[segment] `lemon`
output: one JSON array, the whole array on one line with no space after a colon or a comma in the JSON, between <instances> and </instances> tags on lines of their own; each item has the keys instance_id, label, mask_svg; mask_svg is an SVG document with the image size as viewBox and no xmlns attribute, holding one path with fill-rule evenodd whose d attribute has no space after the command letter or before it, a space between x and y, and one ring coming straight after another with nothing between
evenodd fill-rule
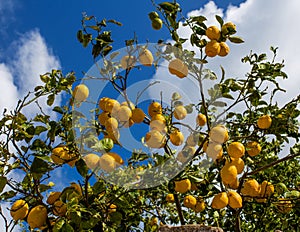
<instances>
[{"instance_id":1,"label":"lemon","mask_svg":"<svg viewBox=\"0 0 300 232\"><path fill-rule=\"evenodd\" d=\"M185 207L190 208L194 208L196 206L197 202L197 201L195 197L191 195L187 195L186 197L185 195L184 201L183 203Z\"/></svg>"},{"instance_id":2,"label":"lemon","mask_svg":"<svg viewBox=\"0 0 300 232\"><path fill-rule=\"evenodd\" d=\"M239 142L234 142L230 143L227 149L228 155L232 158L242 158L240 157L244 156L245 152L245 148L243 144Z\"/></svg>"},{"instance_id":3,"label":"lemon","mask_svg":"<svg viewBox=\"0 0 300 232\"><path fill-rule=\"evenodd\" d=\"M148 147L153 148L162 148L165 144L166 140L164 135L162 134L157 130L152 130L148 132L145 137L145 142Z\"/></svg>"},{"instance_id":4,"label":"lemon","mask_svg":"<svg viewBox=\"0 0 300 232\"><path fill-rule=\"evenodd\" d=\"M100 158L97 154L89 153L91 154L86 154L88 155L84 156L83 160L84 160L87 166L90 170L94 170L98 167L98 163Z\"/></svg>"},{"instance_id":5,"label":"lemon","mask_svg":"<svg viewBox=\"0 0 300 232\"><path fill-rule=\"evenodd\" d=\"M241 193L246 196L255 197L259 196L260 195L260 191L261 187L259 183L254 179L252 179L245 181L241 190Z\"/></svg>"},{"instance_id":6,"label":"lemon","mask_svg":"<svg viewBox=\"0 0 300 232\"><path fill-rule=\"evenodd\" d=\"M206 124L207 120L206 116L203 114L199 113L196 118L196 124L199 126L204 126Z\"/></svg>"},{"instance_id":7,"label":"lemon","mask_svg":"<svg viewBox=\"0 0 300 232\"><path fill-rule=\"evenodd\" d=\"M221 144L226 142L228 139L229 138L227 129L226 128L224 125L218 125L214 127L213 127L209 133L210 139L217 143Z\"/></svg>"},{"instance_id":8,"label":"lemon","mask_svg":"<svg viewBox=\"0 0 300 232\"><path fill-rule=\"evenodd\" d=\"M136 60L137 59L133 56L126 55L122 57L120 63L121 63L121 67L124 69L130 69L134 67Z\"/></svg>"},{"instance_id":9,"label":"lemon","mask_svg":"<svg viewBox=\"0 0 300 232\"><path fill-rule=\"evenodd\" d=\"M209 57L214 57L220 53L221 48L220 43L215 40L212 40L206 44L205 49L205 54Z\"/></svg>"},{"instance_id":10,"label":"lemon","mask_svg":"<svg viewBox=\"0 0 300 232\"><path fill-rule=\"evenodd\" d=\"M88 98L89 94L89 90L87 86L83 84L80 84L76 86L73 92L73 96L76 101L81 102L85 101Z\"/></svg>"},{"instance_id":11,"label":"lemon","mask_svg":"<svg viewBox=\"0 0 300 232\"><path fill-rule=\"evenodd\" d=\"M231 162L228 162L226 159L226 163L229 163L235 166L236 166L237 170L237 173L240 174L243 172L245 164L244 163L243 159L239 158L231 158Z\"/></svg>"},{"instance_id":12,"label":"lemon","mask_svg":"<svg viewBox=\"0 0 300 232\"><path fill-rule=\"evenodd\" d=\"M139 60L142 65L147 66L151 66L153 62L154 59L152 54L151 51L150 51L147 49L142 49L139 54Z\"/></svg>"},{"instance_id":13,"label":"lemon","mask_svg":"<svg viewBox=\"0 0 300 232\"><path fill-rule=\"evenodd\" d=\"M182 62L182 60L175 58L169 62L168 69L171 74L175 75L180 78L183 78L187 76L188 74L188 66Z\"/></svg>"},{"instance_id":14,"label":"lemon","mask_svg":"<svg viewBox=\"0 0 300 232\"><path fill-rule=\"evenodd\" d=\"M98 164L100 168L106 172L111 172L115 170L117 166L116 162L113 156L110 155L106 153L102 155L99 159Z\"/></svg>"},{"instance_id":15,"label":"lemon","mask_svg":"<svg viewBox=\"0 0 300 232\"><path fill-rule=\"evenodd\" d=\"M236 33L236 26L235 24L231 22L228 22L224 24L223 25L221 29L221 33L224 35L231 35Z\"/></svg>"},{"instance_id":16,"label":"lemon","mask_svg":"<svg viewBox=\"0 0 300 232\"><path fill-rule=\"evenodd\" d=\"M156 114L162 114L162 107L160 103L158 102L153 102L149 105L148 110L148 114L151 116L149 117L153 117Z\"/></svg>"},{"instance_id":17,"label":"lemon","mask_svg":"<svg viewBox=\"0 0 300 232\"><path fill-rule=\"evenodd\" d=\"M107 120L105 123L105 127L107 131L112 132L117 130L118 128L118 124L119 126L117 119L113 117L112 117L108 119Z\"/></svg>"},{"instance_id":18,"label":"lemon","mask_svg":"<svg viewBox=\"0 0 300 232\"><path fill-rule=\"evenodd\" d=\"M172 144L176 146L181 146L179 145L183 144L184 140L184 136L182 132L176 129L177 130L172 131L170 134L170 140Z\"/></svg>"},{"instance_id":19,"label":"lemon","mask_svg":"<svg viewBox=\"0 0 300 232\"><path fill-rule=\"evenodd\" d=\"M155 114L151 119L151 120L149 124L150 128L153 129L157 130L161 132L165 129L166 125L166 121L163 115L161 114Z\"/></svg>"},{"instance_id":20,"label":"lemon","mask_svg":"<svg viewBox=\"0 0 300 232\"><path fill-rule=\"evenodd\" d=\"M228 55L230 51L230 49L228 45L224 42L220 42L220 53L219 51L218 56L224 57Z\"/></svg>"},{"instance_id":21,"label":"lemon","mask_svg":"<svg viewBox=\"0 0 300 232\"><path fill-rule=\"evenodd\" d=\"M182 179L184 180L176 181L175 182L175 191L180 193L184 193L190 190L191 188L191 183L189 179Z\"/></svg>"},{"instance_id":22,"label":"lemon","mask_svg":"<svg viewBox=\"0 0 300 232\"><path fill-rule=\"evenodd\" d=\"M47 218L47 209L46 207L42 205L38 205L31 209L28 215L27 220L28 223L31 229L38 228L39 228L45 225Z\"/></svg>"},{"instance_id":23,"label":"lemon","mask_svg":"<svg viewBox=\"0 0 300 232\"><path fill-rule=\"evenodd\" d=\"M220 172L222 181L225 185L227 185L232 183L236 180L237 176L237 170L236 166L227 163L227 164L224 165Z\"/></svg>"},{"instance_id":24,"label":"lemon","mask_svg":"<svg viewBox=\"0 0 300 232\"><path fill-rule=\"evenodd\" d=\"M205 208L205 203L202 199L201 201L197 201L197 202L194 208L192 209L197 213L202 212Z\"/></svg>"},{"instance_id":25,"label":"lemon","mask_svg":"<svg viewBox=\"0 0 300 232\"><path fill-rule=\"evenodd\" d=\"M132 110L132 115L131 119L135 122L133 123L142 123L145 117L145 114L143 110L139 108L136 108Z\"/></svg>"},{"instance_id":26,"label":"lemon","mask_svg":"<svg viewBox=\"0 0 300 232\"><path fill-rule=\"evenodd\" d=\"M54 209L53 207L53 214L58 216L62 216L61 217L65 215L67 211L67 205L63 202L59 200L57 201L55 201L53 205Z\"/></svg>"},{"instance_id":27,"label":"lemon","mask_svg":"<svg viewBox=\"0 0 300 232\"><path fill-rule=\"evenodd\" d=\"M229 201L228 197L226 192L222 192L218 194L214 196L214 197L212 201L211 207L215 209L221 209L227 206Z\"/></svg>"},{"instance_id":28,"label":"lemon","mask_svg":"<svg viewBox=\"0 0 300 232\"><path fill-rule=\"evenodd\" d=\"M131 109L127 106L120 106L119 110L117 112L117 118L119 121L126 122L132 117L132 113Z\"/></svg>"},{"instance_id":29,"label":"lemon","mask_svg":"<svg viewBox=\"0 0 300 232\"><path fill-rule=\"evenodd\" d=\"M230 190L230 192L229 190L227 194L228 196L228 204L231 208L235 209L237 208L241 208L242 206L242 198L237 192Z\"/></svg>"},{"instance_id":30,"label":"lemon","mask_svg":"<svg viewBox=\"0 0 300 232\"><path fill-rule=\"evenodd\" d=\"M174 195L169 193L168 195L167 193L166 200L168 203L172 203L175 202Z\"/></svg>"},{"instance_id":31,"label":"lemon","mask_svg":"<svg viewBox=\"0 0 300 232\"><path fill-rule=\"evenodd\" d=\"M51 205L55 203L54 202L58 200L60 198L61 192L51 192L48 197L46 201L47 203Z\"/></svg>"},{"instance_id":32,"label":"lemon","mask_svg":"<svg viewBox=\"0 0 300 232\"><path fill-rule=\"evenodd\" d=\"M256 156L257 155L261 152L261 147L259 143L255 141L251 141L253 142L248 142L246 146L246 150L248 154L252 157Z\"/></svg>"},{"instance_id":33,"label":"lemon","mask_svg":"<svg viewBox=\"0 0 300 232\"><path fill-rule=\"evenodd\" d=\"M187 110L186 109L183 105L178 105L180 106L175 107L174 112L174 116L177 120L181 120L185 118L187 114Z\"/></svg>"},{"instance_id":34,"label":"lemon","mask_svg":"<svg viewBox=\"0 0 300 232\"><path fill-rule=\"evenodd\" d=\"M160 30L162 28L163 22L160 18L154 18L152 21L152 28L155 30Z\"/></svg>"},{"instance_id":35,"label":"lemon","mask_svg":"<svg viewBox=\"0 0 300 232\"><path fill-rule=\"evenodd\" d=\"M268 115L264 115L260 117L257 121L257 126L261 129L267 129L271 126L272 122L272 118Z\"/></svg>"},{"instance_id":36,"label":"lemon","mask_svg":"<svg viewBox=\"0 0 300 232\"><path fill-rule=\"evenodd\" d=\"M16 221L24 219L27 215L29 210L29 207L25 200L20 199L16 201L15 201L13 205L11 206L10 213L13 219Z\"/></svg>"},{"instance_id":37,"label":"lemon","mask_svg":"<svg viewBox=\"0 0 300 232\"><path fill-rule=\"evenodd\" d=\"M218 27L216 26L211 26L207 28L205 34L206 32L206 36L211 40L218 40L220 38L221 34L221 33Z\"/></svg>"},{"instance_id":38,"label":"lemon","mask_svg":"<svg viewBox=\"0 0 300 232\"><path fill-rule=\"evenodd\" d=\"M223 154L223 150L222 145L217 143L211 142L209 142L207 148L206 147L205 151L208 157L212 158L214 161L218 159L222 158Z\"/></svg>"}]
</instances>

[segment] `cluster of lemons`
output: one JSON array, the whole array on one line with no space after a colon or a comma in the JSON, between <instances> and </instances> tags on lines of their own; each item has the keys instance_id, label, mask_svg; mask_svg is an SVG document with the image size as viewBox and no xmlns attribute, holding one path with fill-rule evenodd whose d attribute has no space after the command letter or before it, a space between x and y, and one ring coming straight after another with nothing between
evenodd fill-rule
<instances>
[{"instance_id":1,"label":"cluster of lemons","mask_svg":"<svg viewBox=\"0 0 300 232\"><path fill-rule=\"evenodd\" d=\"M62 193L60 192L51 192L48 197L45 203L36 205L30 209L28 204L25 200L21 199L15 201L11 207L10 212L12 218L16 221L22 220L26 220L31 229L37 228L42 230L47 228L48 211L52 211L51 212L53 216L49 221L50 224L53 225L56 219L60 217L64 217L67 212L67 204L62 201L61 197ZM72 195L76 194L76 196L81 197L82 193L81 187L77 183L72 183L68 190L72 192Z\"/></svg>"},{"instance_id":2,"label":"cluster of lemons","mask_svg":"<svg viewBox=\"0 0 300 232\"><path fill-rule=\"evenodd\" d=\"M247 152L250 157L257 156L261 151L261 145L256 141L251 141L247 142L246 147L239 141L233 141L226 145L228 157L220 171L220 175L222 182L228 190L217 194L213 197L211 205L212 208L219 209L226 207L228 204L232 209L241 208L243 200L242 195L247 200L253 198L260 203L266 202L268 197L270 197L274 192L274 186L269 182L265 180L260 185L255 179L250 179L244 182L241 191L241 195L235 191L239 186L238 174L243 172L245 164L242 158L245 154ZM228 129L223 125L218 125L210 129L209 138L203 145L203 150L211 160L217 161L224 158L223 153L223 144L229 140ZM186 195L184 199L184 206L185 206L199 212L195 207L199 207L198 209L204 210L205 206L204 200L200 197L195 197L191 195ZM178 154L178 158L181 162L185 162L187 158L188 152L194 153L198 137L192 134L187 140L188 145L185 149L185 156L182 151ZM175 191L182 194L195 189L189 179L185 179L181 180L175 181ZM258 128L263 130L267 129L271 126L272 120L269 115L261 115L258 119L256 124ZM197 120L198 125L203 125L206 123L206 119L199 113ZM166 196L166 202L174 202L174 197L171 193Z\"/></svg>"},{"instance_id":3,"label":"cluster of lemons","mask_svg":"<svg viewBox=\"0 0 300 232\"><path fill-rule=\"evenodd\" d=\"M211 40L206 44L205 49L205 54L209 57L214 57L218 55L219 56L223 57L228 55L230 51L230 49L226 42L225 43L227 35L228 36L236 33L236 26L232 22L228 22L223 25L222 26L221 30L216 26L212 26L208 27L206 31L206 36Z\"/></svg>"}]
</instances>

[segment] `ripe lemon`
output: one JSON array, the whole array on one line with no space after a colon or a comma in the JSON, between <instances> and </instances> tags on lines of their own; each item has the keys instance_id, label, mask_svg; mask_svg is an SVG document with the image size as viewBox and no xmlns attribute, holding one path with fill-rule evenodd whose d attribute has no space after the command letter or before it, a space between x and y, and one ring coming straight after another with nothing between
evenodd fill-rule
<instances>
[{"instance_id":1,"label":"ripe lemon","mask_svg":"<svg viewBox=\"0 0 300 232\"><path fill-rule=\"evenodd\" d=\"M57 201L55 201L53 205L53 214L57 216L61 216L61 217L65 215L67 211L67 205L63 202L59 200Z\"/></svg>"},{"instance_id":2,"label":"ripe lemon","mask_svg":"<svg viewBox=\"0 0 300 232\"><path fill-rule=\"evenodd\" d=\"M223 25L221 29L221 33L224 35L231 35L236 33L236 26L235 24L231 22L228 22L224 24Z\"/></svg>"},{"instance_id":3,"label":"ripe lemon","mask_svg":"<svg viewBox=\"0 0 300 232\"><path fill-rule=\"evenodd\" d=\"M183 144L184 140L184 136L182 132L176 129L177 130L172 131L170 134L170 140L172 144L176 146L181 146L179 145Z\"/></svg>"},{"instance_id":4,"label":"ripe lemon","mask_svg":"<svg viewBox=\"0 0 300 232\"><path fill-rule=\"evenodd\" d=\"M161 132L165 129L166 123L166 121L163 115L161 114L155 114L151 119L150 123L149 125L151 129L153 129L157 130Z\"/></svg>"},{"instance_id":5,"label":"ripe lemon","mask_svg":"<svg viewBox=\"0 0 300 232\"><path fill-rule=\"evenodd\" d=\"M135 109L135 104L133 102L129 101L129 103L126 101L123 102L119 105L122 106L128 106L131 110Z\"/></svg>"},{"instance_id":6,"label":"ripe lemon","mask_svg":"<svg viewBox=\"0 0 300 232\"><path fill-rule=\"evenodd\" d=\"M90 170L95 170L98 166L99 158L100 158L97 154L89 153L91 154L86 154L88 155L84 156L83 160L84 160L87 166Z\"/></svg>"},{"instance_id":7,"label":"ripe lemon","mask_svg":"<svg viewBox=\"0 0 300 232\"><path fill-rule=\"evenodd\" d=\"M268 115L264 115L260 117L257 121L257 126L261 129L267 129L271 126L272 122L272 118Z\"/></svg>"},{"instance_id":8,"label":"ripe lemon","mask_svg":"<svg viewBox=\"0 0 300 232\"><path fill-rule=\"evenodd\" d=\"M226 192L221 192L214 196L213 200L212 201L211 207L215 209L221 209L227 206L229 201L228 197Z\"/></svg>"},{"instance_id":9,"label":"ripe lemon","mask_svg":"<svg viewBox=\"0 0 300 232\"><path fill-rule=\"evenodd\" d=\"M221 143L219 144L225 143L228 139L229 138L227 129L226 128L224 125L218 125L214 127L213 127L209 133L209 135L210 139L217 143Z\"/></svg>"},{"instance_id":10,"label":"ripe lemon","mask_svg":"<svg viewBox=\"0 0 300 232\"><path fill-rule=\"evenodd\" d=\"M31 209L28 215L27 220L28 223L31 229L43 227L41 226L45 225L47 218L47 209L46 207L42 205L38 205Z\"/></svg>"},{"instance_id":11,"label":"ripe lemon","mask_svg":"<svg viewBox=\"0 0 300 232\"><path fill-rule=\"evenodd\" d=\"M274 192L274 185L273 185L269 182L265 180L264 180L261 185L260 194L261 197L270 197Z\"/></svg>"},{"instance_id":12,"label":"ripe lemon","mask_svg":"<svg viewBox=\"0 0 300 232\"><path fill-rule=\"evenodd\" d=\"M61 192L51 192L48 197L46 201L47 203L51 205L55 203L54 202L58 200L60 198Z\"/></svg>"},{"instance_id":13,"label":"ripe lemon","mask_svg":"<svg viewBox=\"0 0 300 232\"><path fill-rule=\"evenodd\" d=\"M194 208L192 209L197 213L202 212L205 208L205 202L202 200L198 201L200 200L198 200Z\"/></svg>"},{"instance_id":14,"label":"ripe lemon","mask_svg":"<svg viewBox=\"0 0 300 232\"><path fill-rule=\"evenodd\" d=\"M207 120L206 116L203 114L199 113L197 116L196 121L197 125L200 126L204 126L206 124Z\"/></svg>"},{"instance_id":15,"label":"ripe lemon","mask_svg":"<svg viewBox=\"0 0 300 232\"><path fill-rule=\"evenodd\" d=\"M149 105L148 110L148 114L151 116L149 117L153 117L156 114L162 114L162 107L160 103L158 102L153 102Z\"/></svg>"},{"instance_id":16,"label":"ripe lemon","mask_svg":"<svg viewBox=\"0 0 300 232\"><path fill-rule=\"evenodd\" d=\"M121 67L124 69L130 69L134 67L136 60L137 59L133 56L126 55L122 57L121 60Z\"/></svg>"},{"instance_id":17,"label":"ripe lemon","mask_svg":"<svg viewBox=\"0 0 300 232\"><path fill-rule=\"evenodd\" d=\"M234 142L230 143L227 149L228 155L232 158L242 158L240 157L244 156L245 152L245 148L243 144L239 142Z\"/></svg>"},{"instance_id":18,"label":"ripe lemon","mask_svg":"<svg viewBox=\"0 0 300 232\"><path fill-rule=\"evenodd\" d=\"M132 110L132 115L131 119L135 122L133 123L139 123L143 122L144 118L145 118L145 114L142 109L138 108L136 108Z\"/></svg>"},{"instance_id":19,"label":"ripe lemon","mask_svg":"<svg viewBox=\"0 0 300 232\"><path fill-rule=\"evenodd\" d=\"M222 158L223 154L223 150L222 145L214 142L209 142L205 152L206 152L207 156L213 159L214 161L218 159Z\"/></svg>"},{"instance_id":20,"label":"ripe lemon","mask_svg":"<svg viewBox=\"0 0 300 232\"><path fill-rule=\"evenodd\" d=\"M153 148L162 148L165 144L166 140L164 135L162 134L157 130L152 130L148 132L145 137L145 142L148 147Z\"/></svg>"},{"instance_id":21,"label":"ripe lemon","mask_svg":"<svg viewBox=\"0 0 300 232\"><path fill-rule=\"evenodd\" d=\"M100 99L98 104L100 109L103 109L101 110L106 111L106 106L105 108L106 104L106 102L111 98L105 97L104 97Z\"/></svg>"},{"instance_id":22,"label":"ripe lemon","mask_svg":"<svg viewBox=\"0 0 300 232\"><path fill-rule=\"evenodd\" d=\"M241 208L242 206L242 198L237 192L233 191L229 190L231 191L228 191L227 196L228 194L228 204L231 208L235 209L237 208Z\"/></svg>"},{"instance_id":23,"label":"ripe lemon","mask_svg":"<svg viewBox=\"0 0 300 232\"><path fill-rule=\"evenodd\" d=\"M72 181L71 186L74 190L75 192L81 196L82 196L82 189L80 185L74 182L73 183Z\"/></svg>"},{"instance_id":24,"label":"ripe lemon","mask_svg":"<svg viewBox=\"0 0 300 232\"><path fill-rule=\"evenodd\" d=\"M117 208L117 205L113 204L110 204L109 206L108 213L111 213L116 212Z\"/></svg>"},{"instance_id":25,"label":"ripe lemon","mask_svg":"<svg viewBox=\"0 0 300 232\"><path fill-rule=\"evenodd\" d=\"M105 125L106 121L110 118L109 112L106 112L105 111L101 112L98 116L98 121L99 121L101 125Z\"/></svg>"},{"instance_id":26,"label":"ripe lemon","mask_svg":"<svg viewBox=\"0 0 300 232\"><path fill-rule=\"evenodd\" d=\"M230 164L236 166L237 170L237 173L240 174L243 172L245 164L244 163L243 159L241 158L231 158L231 160L229 163L227 159L226 161L226 164Z\"/></svg>"},{"instance_id":27,"label":"ripe lemon","mask_svg":"<svg viewBox=\"0 0 300 232\"><path fill-rule=\"evenodd\" d=\"M83 84L80 84L76 86L73 92L73 96L76 101L81 102L85 101L88 98L89 94L89 90L87 86Z\"/></svg>"},{"instance_id":28,"label":"ripe lemon","mask_svg":"<svg viewBox=\"0 0 300 232\"><path fill-rule=\"evenodd\" d=\"M220 53L220 49L221 49L220 43L215 40L212 40L206 44L205 49L205 54L209 57L214 57Z\"/></svg>"},{"instance_id":29,"label":"ripe lemon","mask_svg":"<svg viewBox=\"0 0 300 232\"><path fill-rule=\"evenodd\" d=\"M100 168L106 172L111 172L115 170L117 166L114 157L106 153L102 155L99 159L98 164Z\"/></svg>"},{"instance_id":30,"label":"ripe lemon","mask_svg":"<svg viewBox=\"0 0 300 232\"><path fill-rule=\"evenodd\" d=\"M207 28L206 31L206 36L211 40L219 40L219 39L221 35L221 33L218 27L216 26L211 26Z\"/></svg>"},{"instance_id":31,"label":"ripe lemon","mask_svg":"<svg viewBox=\"0 0 300 232\"><path fill-rule=\"evenodd\" d=\"M168 66L168 69L171 74L175 75L180 78L183 78L187 76L188 74L188 66L181 61L181 60L177 58L172 60L171 60Z\"/></svg>"},{"instance_id":32,"label":"ripe lemon","mask_svg":"<svg viewBox=\"0 0 300 232\"><path fill-rule=\"evenodd\" d=\"M218 56L224 57L228 55L230 51L230 49L228 45L224 42L220 42L220 53L219 51Z\"/></svg>"},{"instance_id":33,"label":"ripe lemon","mask_svg":"<svg viewBox=\"0 0 300 232\"><path fill-rule=\"evenodd\" d=\"M25 200L20 199L16 201L15 201L13 205L11 206L10 213L12 217L15 221L22 220L27 216L29 209L29 207Z\"/></svg>"},{"instance_id":34,"label":"ripe lemon","mask_svg":"<svg viewBox=\"0 0 300 232\"><path fill-rule=\"evenodd\" d=\"M220 172L222 181L225 185L227 185L232 183L236 180L237 176L237 170L236 166L227 163L227 164L224 165Z\"/></svg>"},{"instance_id":35,"label":"ripe lemon","mask_svg":"<svg viewBox=\"0 0 300 232\"><path fill-rule=\"evenodd\" d=\"M107 131L112 132L117 130L118 128L118 122L116 118L112 117L108 119L107 120L105 123L105 127Z\"/></svg>"},{"instance_id":36,"label":"ripe lemon","mask_svg":"<svg viewBox=\"0 0 300 232\"><path fill-rule=\"evenodd\" d=\"M183 105L178 105L180 106L175 107L174 112L173 116L174 114L174 116L177 120L181 120L185 118L187 114L187 110L186 109Z\"/></svg>"},{"instance_id":37,"label":"ripe lemon","mask_svg":"<svg viewBox=\"0 0 300 232\"><path fill-rule=\"evenodd\" d=\"M253 142L248 142L246 146L246 150L248 154L252 157L256 156L257 155L261 152L261 147L259 143L255 141L251 141Z\"/></svg>"},{"instance_id":38,"label":"ripe lemon","mask_svg":"<svg viewBox=\"0 0 300 232\"><path fill-rule=\"evenodd\" d=\"M147 66L151 66L153 62L154 59L152 54L151 51L150 51L147 49L142 49L139 54L139 60L142 65Z\"/></svg>"},{"instance_id":39,"label":"ripe lemon","mask_svg":"<svg viewBox=\"0 0 300 232\"><path fill-rule=\"evenodd\" d=\"M69 149L65 146L58 146L52 150L52 153L50 157L51 157L52 161L56 164L62 164L66 162L70 162L74 160L75 160L74 164L77 161L73 158L76 156L69 153ZM71 166L71 163L70 164Z\"/></svg>"},{"instance_id":40,"label":"ripe lemon","mask_svg":"<svg viewBox=\"0 0 300 232\"><path fill-rule=\"evenodd\" d=\"M175 186L174 190L177 192L182 193L184 193L190 190L191 188L191 183L189 179L182 179L184 180L176 181L175 182Z\"/></svg>"},{"instance_id":41,"label":"ripe lemon","mask_svg":"<svg viewBox=\"0 0 300 232\"><path fill-rule=\"evenodd\" d=\"M183 203L185 207L190 208L194 208L196 206L197 202L197 201L195 197L191 195L187 195L186 197L185 195L184 201Z\"/></svg>"},{"instance_id":42,"label":"ripe lemon","mask_svg":"<svg viewBox=\"0 0 300 232\"><path fill-rule=\"evenodd\" d=\"M158 224L158 218L154 217L152 217L149 223L150 226L153 226Z\"/></svg>"},{"instance_id":43,"label":"ripe lemon","mask_svg":"<svg viewBox=\"0 0 300 232\"><path fill-rule=\"evenodd\" d=\"M121 156L116 153L112 152L108 152L107 154L113 157L115 161L115 163L116 161L118 165L120 165L124 164L124 161L121 157Z\"/></svg>"},{"instance_id":44,"label":"ripe lemon","mask_svg":"<svg viewBox=\"0 0 300 232\"><path fill-rule=\"evenodd\" d=\"M239 181L237 177L234 181L226 185L225 186L232 189L238 189L239 185Z\"/></svg>"},{"instance_id":45,"label":"ripe lemon","mask_svg":"<svg viewBox=\"0 0 300 232\"><path fill-rule=\"evenodd\" d=\"M175 202L174 195L169 193L168 195L167 193L166 200L168 203L172 203Z\"/></svg>"},{"instance_id":46,"label":"ripe lemon","mask_svg":"<svg viewBox=\"0 0 300 232\"><path fill-rule=\"evenodd\" d=\"M252 179L245 181L241 190L241 193L246 196L255 197L259 196L260 194L260 190L261 188L259 183L254 179Z\"/></svg>"},{"instance_id":47,"label":"ripe lemon","mask_svg":"<svg viewBox=\"0 0 300 232\"><path fill-rule=\"evenodd\" d=\"M120 106L119 110L117 112L117 119L120 121L124 122L128 121L131 117L132 116L132 112L130 108L127 106Z\"/></svg>"},{"instance_id":48,"label":"ripe lemon","mask_svg":"<svg viewBox=\"0 0 300 232\"><path fill-rule=\"evenodd\" d=\"M116 114L114 113L118 112L119 108L120 108L120 104L117 100L113 99L108 99L107 101L106 99L105 105L103 110L110 113L111 114Z\"/></svg>"},{"instance_id":49,"label":"ripe lemon","mask_svg":"<svg viewBox=\"0 0 300 232\"><path fill-rule=\"evenodd\" d=\"M152 24L151 24L153 29L156 30L160 30L162 28L163 22L160 18L155 18L152 20Z\"/></svg>"}]
</instances>

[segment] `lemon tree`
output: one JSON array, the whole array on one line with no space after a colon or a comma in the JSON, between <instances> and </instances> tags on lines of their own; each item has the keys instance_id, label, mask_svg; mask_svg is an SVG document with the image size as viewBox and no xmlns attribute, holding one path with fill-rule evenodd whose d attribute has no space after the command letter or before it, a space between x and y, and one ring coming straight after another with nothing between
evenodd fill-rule
<instances>
[{"instance_id":1,"label":"lemon tree","mask_svg":"<svg viewBox=\"0 0 300 232\"><path fill-rule=\"evenodd\" d=\"M82 21L82 29L77 32L77 40L85 47L89 47L97 65L98 59L104 61L95 77L87 75L80 80L72 73L64 74L59 70L53 70L40 76L43 85L38 86L19 102L15 110L11 112L4 111L0 120L0 201L10 203L11 219L6 218L0 209L0 214L8 231L19 225L28 229L38 229L44 231L156 231L163 225L201 224L220 227L225 231L270 231L276 229L295 232L299 227L300 203L300 176L299 111L300 95L296 96L279 107L273 97L282 90L277 79L288 77L284 70L284 63L276 60L277 48L271 47L271 55L251 53L241 61L249 65L249 70L244 77L230 78L222 67L220 77L206 67L215 57L226 59L232 45L244 42L238 35L239 30L233 22L224 22L220 16L216 16L215 25L207 25L205 16L200 15L186 18L181 15L181 5L176 2L152 2L155 8L148 15L150 24L154 30L168 30L172 43L138 44L137 37L126 38L125 49L114 52L112 24L122 26L117 20L104 20L98 21L96 17L84 15ZM156 96L143 100L146 92L158 87L160 81L144 82L137 88L137 72L148 69L156 71L163 66L171 79ZM48 181L55 171L69 167L78 175L78 182L67 183L58 191L53 190L54 183ZM48 106L59 116L56 121L42 111L33 117L24 115L24 108L46 97ZM184 83L191 80L198 92L170 91L174 80ZM55 97L64 92L69 98L63 106L54 106ZM190 38L181 38L178 33L180 25L191 30ZM96 80L109 90L100 92ZM193 52L184 48L188 42L194 47ZM22 178L14 179L12 173L21 173ZM197 95L197 100L187 101L191 95ZM211 83L208 88L204 89L204 83ZM145 79L152 79L147 71ZM132 89L139 89L134 95Z\"/></svg>"}]
</instances>

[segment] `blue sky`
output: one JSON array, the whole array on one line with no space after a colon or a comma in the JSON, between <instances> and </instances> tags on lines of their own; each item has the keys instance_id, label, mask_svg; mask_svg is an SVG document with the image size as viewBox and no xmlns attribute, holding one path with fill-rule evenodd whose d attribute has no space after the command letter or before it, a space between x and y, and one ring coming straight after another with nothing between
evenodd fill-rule
<instances>
[{"instance_id":1,"label":"blue sky","mask_svg":"<svg viewBox=\"0 0 300 232\"><path fill-rule=\"evenodd\" d=\"M114 26L112 35L115 41L114 48L118 49L124 47L124 40L132 37L135 32L141 44L147 41L154 42L161 38L168 39L167 30L163 29L159 31L152 30L147 14L154 9L150 0L107 1L95 0L91 1L75 0L71 1L55 0L44 0L40 1L34 0L0 0L0 78L2 89L0 93L0 112L4 108L13 109L18 99L39 84L39 75L56 68L62 69L65 74L70 71L75 71L78 77L82 77L81 72L86 72L94 64L89 48L85 49L79 43L76 38L76 32L80 27L81 13L85 12L98 18L115 19L123 23L122 27ZM300 0L294 0L285 1L279 0L234 0L230 1L218 0L214 1L192 0L178 0L182 6L184 15L197 15L202 14L208 18L208 25L216 24L214 17L218 13L227 21L232 21L236 23L239 35L245 39L245 43L239 46L231 45L231 52L226 59L218 58L210 62L207 67L213 69L218 75L220 64L224 67L229 77L243 77L248 70L247 66L241 64L240 59L251 51L258 52L264 52L270 55L269 49L271 45L279 48L278 60L285 59L286 63L285 70L289 76L288 81L282 82L283 88L288 90L286 94L282 94L277 98L280 105L299 93L300 80L299 76L300 70L299 60L300 48L299 44L300 32L297 27L300 10ZM63 172L57 173L57 178L62 178L70 173L70 168L66 167ZM185 28L180 28L179 33L184 37L188 37L190 32ZM26 113L31 115L39 110L31 107ZM58 98L56 103L60 105L62 99ZM186 48L192 48L187 44ZM175 85L181 85L175 81ZM51 114L51 110L45 111Z\"/></svg>"}]
</instances>

